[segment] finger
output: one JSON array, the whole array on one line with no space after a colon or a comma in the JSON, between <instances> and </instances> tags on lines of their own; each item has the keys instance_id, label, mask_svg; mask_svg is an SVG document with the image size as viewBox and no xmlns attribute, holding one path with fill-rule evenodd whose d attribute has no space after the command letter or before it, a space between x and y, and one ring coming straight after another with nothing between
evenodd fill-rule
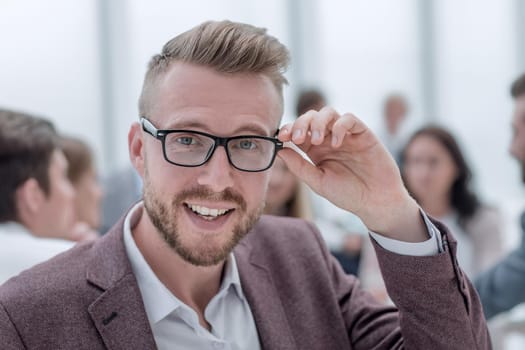
<instances>
[{"instance_id":1,"label":"finger","mask_svg":"<svg viewBox=\"0 0 525 350\"><path fill-rule=\"evenodd\" d=\"M298 118L291 124L291 128L289 130L291 134L291 139L294 143L298 145L303 143L307 138L310 128L310 124L313 118L315 118L319 112L311 110L302 115Z\"/></svg>"},{"instance_id":2,"label":"finger","mask_svg":"<svg viewBox=\"0 0 525 350\"><path fill-rule=\"evenodd\" d=\"M288 123L280 127L279 132L277 136L278 139L283 142L287 142L291 141L292 135L291 131L292 129L293 123Z\"/></svg>"},{"instance_id":3,"label":"finger","mask_svg":"<svg viewBox=\"0 0 525 350\"><path fill-rule=\"evenodd\" d=\"M331 132L332 132L332 147L340 147L344 140L345 136L349 133L355 135L360 134L368 130L366 126L362 121L352 114L346 113L334 122Z\"/></svg>"},{"instance_id":4,"label":"finger","mask_svg":"<svg viewBox=\"0 0 525 350\"><path fill-rule=\"evenodd\" d=\"M301 180L305 182L310 188L317 192L321 179L322 174L318 168L295 151L289 148L285 148L278 153L278 155L286 164L289 170L296 176Z\"/></svg>"},{"instance_id":5,"label":"finger","mask_svg":"<svg viewBox=\"0 0 525 350\"><path fill-rule=\"evenodd\" d=\"M310 123L311 139L311 144L318 145L323 143L325 136L330 128L332 123L339 118L339 114L331 107L324 107L313 117Z\"/></svg>"}]
</instances>

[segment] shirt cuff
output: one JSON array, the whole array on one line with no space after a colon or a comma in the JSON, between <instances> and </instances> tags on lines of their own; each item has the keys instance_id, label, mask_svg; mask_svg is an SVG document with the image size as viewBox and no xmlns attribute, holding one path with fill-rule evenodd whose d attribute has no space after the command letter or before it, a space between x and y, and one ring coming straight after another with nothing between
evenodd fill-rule
<instances>
[{"instance_id":1,"label":"shirt cuff","mask_svg":"<svg viewBox=\"0 0 525 350\"><path fill-rule=\"evenodd\" d=\"M370 231L369 232L373 239L383 248L397 254L411 256L429 256L436 255L442 251L442 244L441 233L428 217L425 212L420 209L420 213L426 225L429 236L429 239L425 241L415 243L402 241L388 238L377 233Z\"/></svg>"}]
</instances>

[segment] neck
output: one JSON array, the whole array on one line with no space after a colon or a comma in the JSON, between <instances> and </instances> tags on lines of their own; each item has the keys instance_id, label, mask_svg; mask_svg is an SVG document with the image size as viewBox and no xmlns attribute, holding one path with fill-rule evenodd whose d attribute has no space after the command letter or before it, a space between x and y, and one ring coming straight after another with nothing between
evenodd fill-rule
<instances>
[{"instance_id":1,"label":"neck","mask_svg":"<svg viewBox=\"0 0 525 350\"><path fill-rule=\"evenodd\" d=\"M422 208L431 216L438 218L443 217L450 213L452 209L450 204L450 200L448 195L441 197L434 197L430 200L422 200L419 202Z\"/></svg>"},{"instance_id":2,"label":"neck","mask_svg":"<svg viewBox=\"0 0 525 350\"><path fill-rule=\"evenodd\" d=\"M286 205L282 206L272 206L267 204L265 207L264 212L267 215L283 216L287 216L289 213L289 209Z\"/></svg>"},{"instance_id":3,"label":"neck","mask_svg":"<svg viewBox=\"0 0 525 350\"><path fill-rule=\"evenodd\" d=\"M149 219L148 215L144 214L133 230L132 234L138 248L146 261L157 277L177 298L196 311L203 326L209 329L209 325L204 318L204 310L212 298L218 293L220 286L225 262L212 266L205 267L192 265L184 260L170 247L162 239Z\"/></svg>"}]
</instances>

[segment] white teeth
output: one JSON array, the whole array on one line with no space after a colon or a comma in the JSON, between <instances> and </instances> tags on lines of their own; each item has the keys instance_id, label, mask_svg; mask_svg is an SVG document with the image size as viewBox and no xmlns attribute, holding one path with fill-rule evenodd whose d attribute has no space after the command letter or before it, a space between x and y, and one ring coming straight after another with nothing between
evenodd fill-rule
<instances>
[{"instance_id":1,"label":"white teeth","mask_svg":"<svg viewBox=\"0 0 525 350\"><path fill-rule=\"evenodd\" d=\"M226 209L211 209L209 208L196 205L188 204L189 208L194 212L200 215L207 216L216 217L222 215L229 211Z\"/></svg>"}]
</instances>

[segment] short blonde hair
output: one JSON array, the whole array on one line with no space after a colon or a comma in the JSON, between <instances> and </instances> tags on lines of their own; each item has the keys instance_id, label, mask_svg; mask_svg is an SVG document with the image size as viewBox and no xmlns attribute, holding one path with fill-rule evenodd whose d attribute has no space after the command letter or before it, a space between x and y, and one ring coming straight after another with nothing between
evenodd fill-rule
<instances>
[{"instance_id":1,"label":"short blonde hair","mask_svg":"<svg viewBox=\"0 0 525 350\"><path fill-rule=\"evenodd\" d=\"M196 64L212 68L222 73L252 73L265 75L272 81L282 99L282 86L288 83L284 75L289 63L289 53L287 48L275 38L267 34L265 29L246 24L227 21L207 21L173 38L164 45L160 54L153 56L148 65L139 102L139 110L140 116L147 116L152 107L152 98L158 78L167 71L171 63L176 61Z\"/></svg>"}]
</instances>

